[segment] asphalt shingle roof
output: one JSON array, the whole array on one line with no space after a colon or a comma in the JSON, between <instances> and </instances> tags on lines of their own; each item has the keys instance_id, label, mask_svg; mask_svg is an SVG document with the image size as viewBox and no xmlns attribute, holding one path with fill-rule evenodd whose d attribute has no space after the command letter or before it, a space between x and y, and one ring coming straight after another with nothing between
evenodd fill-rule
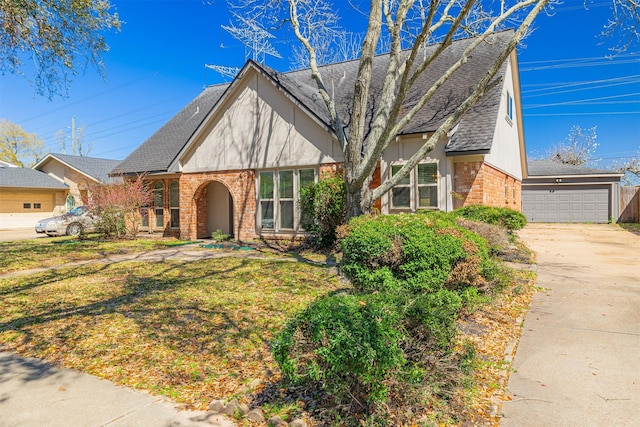
<instances>
[{"instance_id":1,"label":"asphalt shingle roof","mask_svg":"<svg viewBox=\"0 0 640 427\"><path fill-rule=\"evenodd\" d=\"M527 163L528 173L528 177L549 176L576 175L621 175L621 173L616 171L599 169L583 166L578 166L569 164L565 164L550 160L529 160Z\"/></svg>"},{"instance_id":2,"label":"asphalt shingle roof","mask_svg":"<svg viewBox=\"0 0 640 427\"><path fill-rule=\"evenodd\" d=\"M162 172L167 171L170 165L227 89L228 84L207 87L201 94L192 101L181 111L162 127L124 160L115 167L112 173L123 173Z\"/></svg>"},{"instance_id":3,"label":"asphalt shingle roof","mask_svg":"<svg viewBox=\"0 0 640 427\"><path fill-rule=\"evenodd\" d=\"M207 88L195 99L161 128L115 168L112 173L166 172L206 117L216 105L230 85L224 84ZM442 85L432 98L403 130L401 134L411 134L435 131L439 126L471 92L483 76L512 35L511 31L497 32L490 41L479 45L469 57L467 62ZM472 109L461 119L446 148L447 153L490 151L501 95L501 88L498 84ZM263 65L250 62L244 67L252 66L270 78L278 86L331 129L330 117L308 69L282 73ZM358 60L321 66L321 72L326 85L334 90L337 107L343 119L348 116L353 95L354 83L359 65ZM424 91L432 86L459 57L474 39L462 39L454 42L427 68L406 98L404 109L408 109L415 105ZM386 71L389 55L381 55L374 58L370 94L371 112L379 98ZM495 78L503 77L507 67L505 62ZM437 46L427 46L427 53Z\"/></svg>"},{"instance_id":4,"label":"asphalt shingle roof","mask_svg":"<svg viewBox=\"0 0 640 427\"><path fill-rule=\"evenodd\" d=\"M68 189L67 185L57 180L43 172L29 168L15 167L0 167L0 187L36 188L37 189Z\"/></svg>"},{"instance_id":5,"label":"asphalt shingle roof","mask_svg":"<svg viewBox=\"0 0 640 427\"><path fill-rule=\"evenodd\" d=\"M89 176L103 183L113 182L113 178L108 175L121 161L117 160L80 156L57 153L50 153L48 156L55 158L63 162Z\"/></svg>"}]
</instances>

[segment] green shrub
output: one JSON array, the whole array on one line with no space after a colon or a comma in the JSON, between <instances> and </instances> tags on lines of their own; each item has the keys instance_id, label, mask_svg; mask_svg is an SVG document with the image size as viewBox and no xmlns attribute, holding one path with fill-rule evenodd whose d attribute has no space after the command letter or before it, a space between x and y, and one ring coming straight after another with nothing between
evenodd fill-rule
<instances>
[{"instance_id":1,"label":"green shrub","mask_svg":"<svg viewBox=\"0 0 640 427\"><path fill-rule=\"evenodd\" d=\"M458 317L466 309L473 308L483 300L485 289L500 272L490 258L486 242L482 237L456 224L456 216L442 213L366 216L354 218L348 224L349 233L339 242L342 253L341 269L354 289L318 299L292 320L272 341L272 350L285 379L298 383L312 382L320 385L338 401L340 408L358 407L365 420L384 419L388 394L398 399L422 399L411 394L423 389L428 394L438 394L441 387L453 387L455 375L451 373L465 360L458 353L456 342ZM440 371L435 361L445 360L446 368Z\"/></svg>"},{"instance_id":2,"label":"green shrub","mask_svg":"<svg viewBox=\"0 0 640 427\"><path fill-rule=\"evenodd\" d=\"M478 205L473 205L454 210L453 215L463 217L471 220L480 221L487 223L501 226L511 231L522 229L526 224L526 217L521 213L508 208L501 208Z\"/></svg>"},{"instance_id":3,"label":"green shrub","mask_svg":"<svg viewBox=\"0 0 640 427\"><path fill-rule=\"evenodd\" d=\"M414 293L426 291L437 291L444 287L455 267L474 256L478 258L478 275L467 275L467 277L479 278L485 269L489 269L490 261L486 242L475 234L456 225L451 217L444 215L431 216L427 215L401 214L354 218L350 223L350 233L340 244L343 255L341 266L342 270L357 290L362 292L385 291L392 289L401 289L405 292ZM467 283L464 285L475 285L475 283Z\"/></svg>"},{"instance_id":4,"label":"green shrub","mask_svg":"<svg viewBox=\"0 0 640 427\"><path fill-rule=\"evenodd\" d=\"M384 400L387 391L383 381L393 370L405 363L398 343L403 335L399 325L399 313L395 305L380 294L355 295L342 293L320 298L288 323L282 332L277 335L272 342L274 356L287 380L294 382L317 381L342 402L354 398L361 402L371 403Z\"/></svg>"},{"instance_id":5,"label":"green shrub","mask_svg":"<svg viewBox=\"0 0 640 427\"><path fill-rule=\"evenodd\" d=\"M317 183L311 184L300 190L301 226L309 232L309 241L318 248L324 248L332 246L336 240L336 228L345 223L346 213L346 206L345 202L346 190L342 174L324 175Z\"/></svg>"}]
</instances>

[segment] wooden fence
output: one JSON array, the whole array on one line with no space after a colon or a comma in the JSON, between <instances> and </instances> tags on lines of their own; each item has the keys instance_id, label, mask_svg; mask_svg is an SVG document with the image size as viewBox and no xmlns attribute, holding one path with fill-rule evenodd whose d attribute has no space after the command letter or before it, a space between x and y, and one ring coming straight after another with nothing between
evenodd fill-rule
<instances>
[{"instance_id":1,"label":"wooden fence","mask_svg":"<svg viewBox=\"0 0 640 427\"><path fill-rule=\"evenodd\" d=\"M630 223L640 223L640 187L620 187L620 216L617 222Z\"/></svg>"}]
</instances>

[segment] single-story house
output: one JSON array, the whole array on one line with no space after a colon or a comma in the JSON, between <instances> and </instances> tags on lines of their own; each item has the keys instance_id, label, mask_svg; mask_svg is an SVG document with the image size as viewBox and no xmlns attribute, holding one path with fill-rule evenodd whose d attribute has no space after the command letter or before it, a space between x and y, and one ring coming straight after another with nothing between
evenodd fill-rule
<instances>
[{"instance_id":1,"label":"single-story house","mask_svg":"<svg viewBox=\"0 0 640 427\"><path fill-rule=\"evenodd\" d=\"M142 210L142 229L188 239L208 237L213 231L220 230L242 240L264 237L289 238L301 232L298 204L299 191L306 183L316 181L323 172L339 169L344 159L328 114L308 69L282 73L249 60L231 83L209 87L125 159L112 173L133 177L144 173L155 194L154 204ZM421 209L451 210L468 204L481 204L521 209L521 182L526 170L517 57L514 50L497 73L498 83L438 143L409 176L374 204L382 213L415 211ZM465 98L484 75L513 33L507 31L497 33L487 42L479 45L465 63L434 95L383 154L371 180L374 186L399 169ZM347 126L358 60L321 66L321 72L332 91L343 121ZM407 109L458 59L472 39L454 41L424 73L405 100ZM389 56L381 55L374 59L370 104L375 109Z\"/></svg>"},{"instance_id":2,"label":"single-story house","mask_svg":"<svg viewBox=\"0 0 640 427\"><path fill-rule=\"evenodd\" d=\"M33 169L43 172L55 179L66 184L69 190L65 197L65 200L63 204L56 206L55 213L60 214L86 203L89 189L91 185L114 182L122 178L109 176L109 172L121 162L118 160L107 159L56 153L49 153L34 166Z\"/></svg>"},{"instance_id":3,"label":"single-story house","mask_svg":"<svg viewBox=\"0 0 640 427\"><path fill-rule=\"evenodd\" d=\"M592 223L606 223L610 221L616 222L620 215L620 182L623 174L618 172L562 163L550 160L529 160L528 165L528 173L522 183L522 212L530 222Z\"/></svg>"},{"instance_id":4,"label":"single-story house","mask_svg":"<svg viewBox=\"0 0 640 427\"><path fill-rule=\"evenodd\" d=\"M40 171L29 168L20 167L0 161L0 229L6 229L34 227L38 220L51 215L57 206L64 205L64 201L69 188L66 184Z\"/></svg>"}]
</instances>

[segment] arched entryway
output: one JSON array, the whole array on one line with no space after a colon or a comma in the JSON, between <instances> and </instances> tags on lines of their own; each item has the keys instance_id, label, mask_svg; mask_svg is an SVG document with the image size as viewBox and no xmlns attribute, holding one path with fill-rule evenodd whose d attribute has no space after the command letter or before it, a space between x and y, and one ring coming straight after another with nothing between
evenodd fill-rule
<instances>
[{"instance_id":1,"label":"arched entryway","mask_svg":"<svg viewBox=\"0 0 640 427\"><path fill-rule=\"evenodd\" d=\"M207 210L206 214L207 230L207 236L210 236L212 232L219 230L224 233L234 237L234 223L233 225L234 214L233 199L229 190L225 185L220 182L215 181L207 184L206 191L206 200Z\"/></svg>"}]
</instances>

